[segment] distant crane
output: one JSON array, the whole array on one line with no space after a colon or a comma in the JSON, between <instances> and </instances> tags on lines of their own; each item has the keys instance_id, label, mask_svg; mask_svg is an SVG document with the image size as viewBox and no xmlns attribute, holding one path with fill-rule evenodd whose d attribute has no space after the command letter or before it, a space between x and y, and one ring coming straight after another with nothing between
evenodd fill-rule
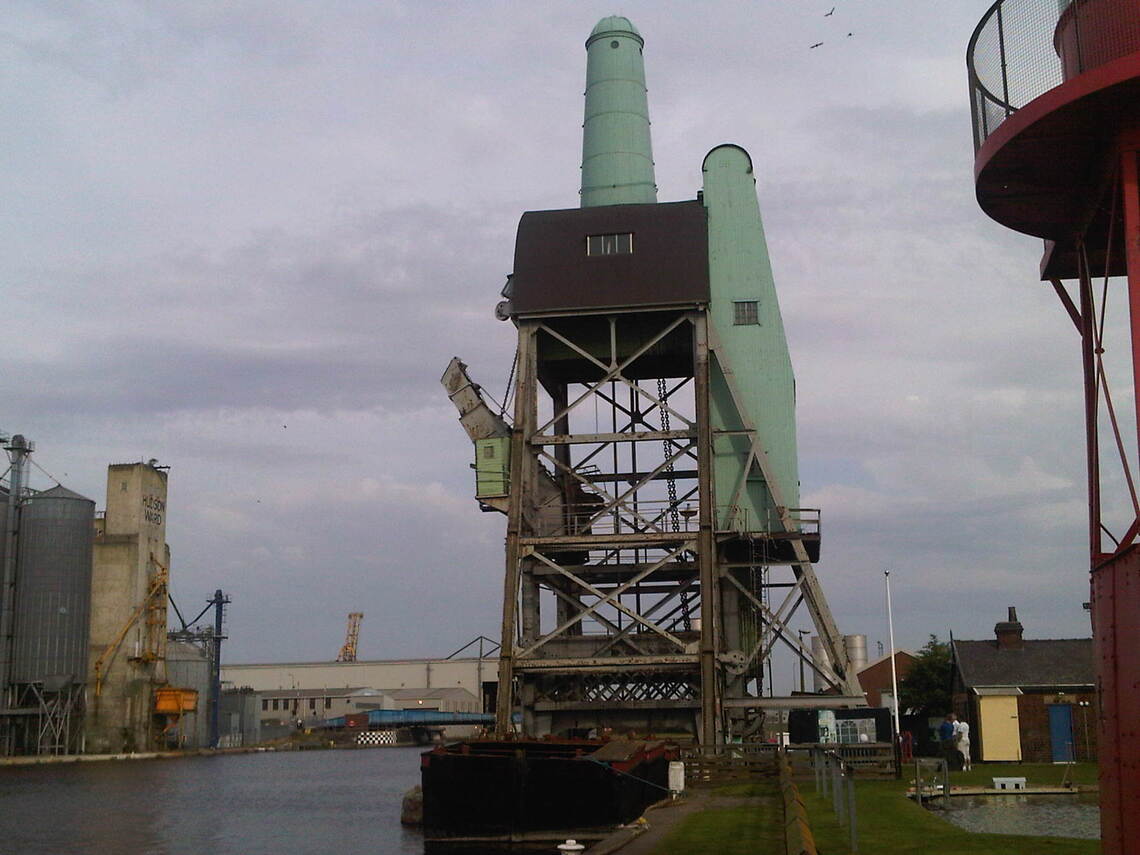
<instances>
[{"instance_id":1,"label":"distant crane","mask_svg":"<svg viewBox=\"0 0 1140 855\"><path fill-rule=\"evenodd\" d=\"M340 651L336 661L341 662L355 662L357 658L357 646L359 635L360 624L364 615L358 612L348 614L346 640Z\"/></svg>"}]
</instances>

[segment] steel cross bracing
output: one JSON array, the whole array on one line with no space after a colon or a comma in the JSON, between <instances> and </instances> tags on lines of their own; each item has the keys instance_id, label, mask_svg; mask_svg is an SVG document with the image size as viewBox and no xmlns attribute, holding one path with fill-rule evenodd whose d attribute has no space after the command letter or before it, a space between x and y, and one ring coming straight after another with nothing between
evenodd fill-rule
<instances>
[{"instance_id":1,"label":"steel cross bracing","mask_svg":"<svg viewBox=\"0 0 1140 855\"><path fill-rule=\"evenodd\" d=\"M842 645L799 536L799 521L781 503L778 526L796 549L791 581L775 581L772 560L749 561L747 584L737 577L741 566L718 557L722 544L751 537L747 522L726 508L729 524L717 531L711 458L715 437L709 419L709 371L721 371L733 389L731 374L718 359L706 312L699 310L617 313L591 318L587 330L560 317L518 318L519 341L511 461L498 728L506 733L512 712L521 706L524 730L531 734L613 726L698 728L703 741L717 741L748 716L723 705L726 691L738 700L763 687L763 667L776 643L783 642L829 682L850 696L852 679L842 671ZM836 666L814 661L788 624L801 604L807 604L819 634L827 640ZM736 505L749 467L764 471L767 463L757 431L743 418L738 434L751 436L745 471L725 506ZM727 649L724 628L736 639L744 635L737 624L757 627L746 650ZM561 503L538 487L551 478L562 486ZM775 610L767 601L775 589L784 593Z\"/></svg>"},{"instance_id":2,"label":"steel cross bracing","mask_svg":"<svg viewBox=\"0 0 1140 855\"><path fill-rule=\"evenodd\" d=\"M828 606L802 539L794 536L800 530L801 522L793 517L793 511L783 499L760 435L748 417L731 364L725 357L714 327L710 326L711 351L731 396L742 428L751 439L729 506L727 526L740 523L736 510L749 472L754 466L763 474L776 509L778 526L791 540L796 560L790 565L794 579L790 584L769 580L765 583L767 590L783 587L790 588L775 613L749 593L748 598L766 620L769 638L760 642L746 662L766 661L777 638L829 684L845 695L857 697L862 694L855 672L847 668L847 657L843 639ZM800 643L797 634L788 628L789 621L801 604L806 607L826 654L826 661L817 661L811 652ZM739 581L730 575L733 582L739 589Z\"/></svg>"}]
</instances>

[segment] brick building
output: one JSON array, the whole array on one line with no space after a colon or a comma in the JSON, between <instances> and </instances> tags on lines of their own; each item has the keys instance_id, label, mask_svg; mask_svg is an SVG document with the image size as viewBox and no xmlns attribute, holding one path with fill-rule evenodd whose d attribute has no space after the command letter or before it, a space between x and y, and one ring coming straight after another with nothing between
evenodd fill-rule
<instances>
[{"instance_id":1,"label":"brick building","mask_svg":"<svg viewBox=\"0 0 1140 855\"><path fill-rule=\"evenodd\" d=\"M1017 620L1016 609L1010 606L1007 620L996 623L994 640L951 640L953 705L957 715L971 725L971 752L975 760L986 761L1066 762L1070 759L1095 761L1097 705L1092 639L1025 639L1022 624Z\"/></svg>"},{"instance_id":2,"label":"brick building","mask_svg":"<svg viewBox=\"0 0 1140 855\"><path fill-rule=\"evenodd\" d=\"M859 670L857 676L869 707L892 707L893 703L892 697L893 693L891 659L890 655L885 655ZM894 655L896 679L901 683L917 660L916 655L904 650L896 650Z\"/></svg>"}]
</instances>

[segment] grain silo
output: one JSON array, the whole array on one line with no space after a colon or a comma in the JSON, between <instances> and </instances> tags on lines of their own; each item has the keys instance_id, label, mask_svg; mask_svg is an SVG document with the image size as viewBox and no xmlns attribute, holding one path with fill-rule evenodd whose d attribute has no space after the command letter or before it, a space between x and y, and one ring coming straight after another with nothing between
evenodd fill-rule
<instances>
[{"instance_id":1,"label":"grain silo","mask_svg":"<svg viewBox=\"0 0 1140 855\"><path fill-rule=\"evenodd\" d=\"M91 592L92 533L95 502L60 485L30 497L22 508L17 569L18 584L15 598L12 682L18 684L53 682L83 683L87 668L87 642Z\"/></svg>"},{"instance_id":2,"label":"grain silo","mask_svg":"<svg viewBox=\"0 0 1140 855\"><path fill-rule=\"evenodd\" d=\"M92 536L95 502L60 485L29 496L20 509L10 682L17 708L29 711L19 726L16 750L28 753L71 753L79 749L83 686L86 678L91 587Z\"/></svg>"},{"instance_id":3,"label":"grain silo","mask_svg":"<svg viewBox=\"0 0 1140 855\"><path fill-rule=\"evenodd\" d=\"M866 666L868 662L867 651L867 640L865 634L850 634L844 636L844 643L852 671L856 674Z\"/></svg>"}]
</instances>

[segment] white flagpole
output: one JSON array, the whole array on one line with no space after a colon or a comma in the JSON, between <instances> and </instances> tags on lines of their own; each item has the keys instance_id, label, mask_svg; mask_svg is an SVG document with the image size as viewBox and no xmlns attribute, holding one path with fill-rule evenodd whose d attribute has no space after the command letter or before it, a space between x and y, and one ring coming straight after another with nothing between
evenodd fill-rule
<instances>
[{"instance_id":1,"label":"white flagpole","mask_svg":"<svg viewBox=\"0 0 1140 855\"><path fill-rule=\"evenodd\" d=\"M890 589L890 570L884 571L886 591L886 599L888 620L891 663L893 712L894 734L897 740L900 729L898 689L897 674L895 656L895 645L893 631L893 620Z\"/></svg>"}]
</instances>

